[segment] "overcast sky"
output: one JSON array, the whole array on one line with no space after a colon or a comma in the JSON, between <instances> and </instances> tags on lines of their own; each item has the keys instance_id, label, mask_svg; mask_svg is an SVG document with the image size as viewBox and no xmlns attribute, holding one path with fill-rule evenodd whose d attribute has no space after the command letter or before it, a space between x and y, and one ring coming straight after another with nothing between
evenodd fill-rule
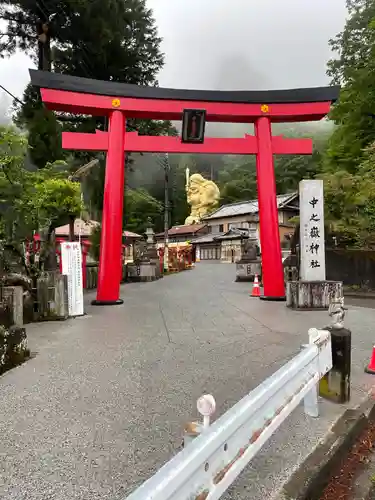
<instances>
[{"instance_id":1,"label":"overcast sky","mask_svg":"<svg viewBox=\"0 0 375 500\"><path fill-rule=\"evenodd\" d=\"M328 40L343 29L346 17L345 0L148 0L149 6L153 9L160 34L163 38L162 50L165 54L165 66L160 75L160 85L167 87L214 89L226 90L250 89L292 88L324 85L329 83L325 74L327 61L330 56ZM0 83L17 96L21 96L29 78L27 69L33 64L22 54L16 54L10 59L0 60ZM0 89L0 110L9 105L10 101Z\"/></svg>"}]
</instances>

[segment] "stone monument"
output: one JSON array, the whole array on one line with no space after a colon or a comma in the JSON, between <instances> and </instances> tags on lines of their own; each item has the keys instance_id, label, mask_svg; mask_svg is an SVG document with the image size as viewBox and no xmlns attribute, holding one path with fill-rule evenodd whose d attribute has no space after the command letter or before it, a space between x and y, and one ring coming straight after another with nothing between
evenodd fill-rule
<instances>
[{"instance_id":1,"label":"stone monument","mask_svg":"<svg viewBox=\"0 0 375 500\"><path fill-rule=\"evenodd\" d=\"M323 180L302 180L299 188L300 196L300 212L299 279L295 281L287 281L286 291L287 307L305 310L320 309L325 310L329 308L330 303L343 297L343 287L342 282L326 281L325 250L324 207Z\"/></svg>"},{"instance_id":2,"label":"stone monument","mask_svg":"<svg viewBox=\"0 0 375 500\"><path fill-rule=\"evenodd\" d=\"M241 258L236 264L236 282L246 281L249 282L253 282L256 274L261 281L261 276L262 270L261 265L260 250L257 239L251 236L246 238L243 242L241 246Z\"/></svg>"},{"instance_id":3,"label":"stone monument","mask_svg":"<svg viewBox=\"0 0 375 500\"><path fill-rule=\"evenodd\" d=\"M213 181L207 180L200 174L194 174L190 176L188 167L186 170L186 184L187 202L191 207L191 212L185 221L185 225L190 225L200 223L203 217L210 213L218 207L220 196L220 192L218 187Z\"/></svg>"},{"instance_id":4,"label":"stone monument","mask_svg":"<svg viewBox=\"0 0 375 500\"><path fill-rule=\"evenodd\" d=\"M159 257L154 239L154 234L151 219L149 219L145 234L147 239L143 244L138 245L135 256L134 263L127 265L127 278L129 282L139 281L143 282L154 281L162 277L160 269L160 262Z\"/></svg>"}]
</instances>

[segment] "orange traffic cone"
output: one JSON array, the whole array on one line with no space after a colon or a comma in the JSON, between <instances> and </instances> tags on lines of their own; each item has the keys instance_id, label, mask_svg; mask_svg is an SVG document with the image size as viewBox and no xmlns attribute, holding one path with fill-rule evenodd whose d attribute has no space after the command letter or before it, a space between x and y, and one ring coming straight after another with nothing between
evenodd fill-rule
<instances>
[{"instance_id":1,"label":"orange traffic cone","mask_svg":"<svg viewBox=\"0 0 375 500\"><path fill-rule=\"evenodd\" d=\"M371 374L375 374L375 346L373 346L372 354L371 359L369 365L365 368L365 372Z\"/></svg>"},{"instance_id":2,"label":"orange traffic cone","mask_svg":"<svg viewBox=\"0 0 375 500\"><path fill-rule=\"evenodd\" d=\"M260 288L258 279L258 275L256 273L255 275L254 282L251 295L249 296L254 297L260 297Z\"/></svg>"}]
</instances>

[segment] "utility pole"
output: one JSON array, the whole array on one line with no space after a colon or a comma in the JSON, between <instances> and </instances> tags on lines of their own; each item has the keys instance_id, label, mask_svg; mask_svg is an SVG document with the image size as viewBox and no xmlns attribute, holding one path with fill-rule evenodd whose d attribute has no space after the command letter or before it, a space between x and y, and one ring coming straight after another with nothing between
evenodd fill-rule
<instances>
[{"instance_id":1,"label":"utility pole","mask_svg":"<svg viewBox=\"0 0 375 500\"><path fill-rule=\"evenodd\" d=\"M168 271L169 258L168 253L168 246L169 240L168 236L169 226L169 174L170 168L169 161L169 157L168 153L165 154L164 169L165 178L164 187L164 271Z\"/></svg>"}]
</instances>

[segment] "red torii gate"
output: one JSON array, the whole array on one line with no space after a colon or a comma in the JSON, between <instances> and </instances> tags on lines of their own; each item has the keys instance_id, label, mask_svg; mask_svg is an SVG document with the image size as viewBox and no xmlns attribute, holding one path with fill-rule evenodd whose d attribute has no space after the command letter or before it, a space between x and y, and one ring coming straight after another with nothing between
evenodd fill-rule
<instances>
[{"instance_id":1,"label":"red torii gate","mask_svg":"<svg viewBox=\"0 0 375 500\"><path fill-rule=\"evenodd\" d=\"M99 274L96 305L110 305L123 303L119 297L121 274L121 257L124 179L124 152L233 154L244 155L256 154L256 160L264 293L263 300L281 300L285 299L284 280L278 223L278 216L273 158L273 154L312 154L312 139L291 139L271 135L271 122L294 122L319 120L326 116L333 101L338 98L339 87L325 87L306 89L260 91L213 91L166 89L155 87L142 87L134 85L88 79L41 71L30 70L31 83L40 88L43 101L50 110L98 116L107 116L109 120L109 132L84 133L64 132L62 141L64 149L107 151ZM203 144L182 143L180 137L156 136L141 136L134 132L126 132L126 118L170 120L180 120L185 109L206 109L206 120L212 122L255 123L255 136L246 135L242 138L206 138Z\"/></svg>"}]
</instances>

